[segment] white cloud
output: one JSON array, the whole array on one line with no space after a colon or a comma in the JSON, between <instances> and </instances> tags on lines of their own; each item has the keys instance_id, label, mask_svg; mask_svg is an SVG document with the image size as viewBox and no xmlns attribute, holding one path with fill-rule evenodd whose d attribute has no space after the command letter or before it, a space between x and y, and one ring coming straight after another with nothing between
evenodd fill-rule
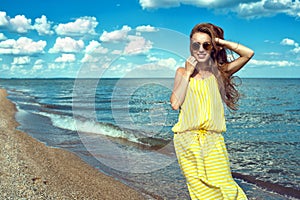
<instances>
[{"instance_id":1,"label":"white cloud","mask_svg":"<svg viewBox=\"0 0 300 200\"><path fill-rule=\"evenodd\" d=\"M85 54L83 58L81 60L82 63L96 63L105 60L105 56L104 55L108 53L108 49L103 47L99 42L93 40L91 41L90 41L89 45L86 46L85 50ZM100 54L102 55L99 55Z\"/></svg>"},{"instance_id":2,"label":"white cloud","mask_svg":"<svg viewBox=\"0 0 300 200\"><path fill-rule=\"evenodd\" d=\"M100 54L106 54L108 51L108 49L103 47L100 43L94 40L90 41L89 45L86 46L85 52L91 54L91 53Z\"/></svg>"},{"instance_id":3,"label":"white cloud","mask_svg":"<svg viewBox=\"0 0 300 200\"><path fill-rule=\"evenodd\" d=\"M137 54L146 52L150 49L152 48L152 42L140 36L134 36L130 35L128 36L129 42L126 46L124 50L124 53L127 54Z\"/></svg>"},{"instance_id":4,"label":"white cloud","mask_svg":"<svg viewBox=\"0 0 300 200\"><path fill-rule=\"evenodd\" d=\"M25 65L30 63L30 57L28 56L24 56L20 57L14 57L14 59L12 65Z\"/></svg>"},{"instance_id":5,"label":"white cloud","mask_svg":"<svg viewBox=\"0 0 300 200\"><path fill-rule=\"evenodd\" d=\"M283 45L293 46L297 47L300 45L293 40L288 38L286 38L282 40L280 44Z\"/></svg>"},{"instance_id":6,"label":"white cloud","mask_svg":"<svg viewBox=\"0 0 300 200\"><path fill-rule=\"evenodd\" d=\"M258 2L247 3L243 3L239 4L237 8L235 8L235 12L241 17L246 18L252 18L264 16L268 16L275 13L271 13L265 10L263 6L264 4L264 2L262 1L256 1Z\"/></svg>"},{"instance_id":7,"label":"white cloud","mask_svg":"<svg viewBox=\"0 0 300 200\"><path fill-rule=\"evenodd\" d=\"M149 25L144 25L136 27L136 30L140 32L155 32L159 30L157 29L156 28Z\"/></svg>"},{"instance_id":8,"label":"white cloud","mask_svg":"<svg viewBox=\"0 0 300 200\"><path fill-rule=\"evenodd\" d=\"M271 56L280 56L283 54L276 52L270 52L268 53L264 53L264 55Z\"/></svg>"},{"instance_id":9,"label":"white cloud","mask_svg":"<svg viewBox=\"0 0 300 200\"><path fill-rule=\"evenodd\" d=\"M226 0L228 1L220 0L208 0L210 1L204 0L139 0L140 5L144 9L151 9L164 8L177 7L181 5L181 4L190 5L198 7L214 9L225 12L225 13L229 11L237 13L240 17L247 18L257 18L267 16L272 16L281 13L283 13L293 17L300 17L300 4L299 0Z\"/></svg>"},{"instance_id":10,"label":"white cloud","mask_svg":"<svg viewBox=\"0 0 300 200\"><path fill-rule=\"evenodd\" d=\"M0 42L2 40L6 40L7 39L5 35L2 33L0 33Z\"/></svg>"},{"instance_id":11,"label":"white cloud","mask_svg":"<svg viewBox=\"0 0 300 200\"><path fill-rule=\"evenodd\" d=\"M287 67L296 66L296 63L289 61L285 60L279 61L274 61L262 60L258 60L252 59L249 61L249 65L262 66L280 67Z\"/></svg>"},{"instance_id":12,"label":"white cloud","mask_svg":"<svg viewBox=\"0 0 300 200\"><path fill-rule=\"evenodd\" d=\"M9 70L10 69L8 65L7 64L3 64L2 66L2 70Z\"/></svg>"},{"instance_id":13,"label":"white cloud","mask_svg":"<svg viewBox=\"0 0 300 200\"><path fill-rule=\"evenodd\" d=\"M60 53L58 52L67 53L75 53L81 51L84 47L84 42L81 40L75 40L69 37L65 37L65 38L58 37L56 40L55 44L54 44L53 48L49 49L49 53Z\"/></svg>"},{"instance_id":14,"label":"white cloud","mask_svg":"<svg viewBox=\"0 0 300 200\"><path fill-rule=\"evenodd\" d=\"M59 35L78 36L82 36L86 34L92 34L92 35L96 34L95 29L98 24L98 23L95 17L89 17L85 16L87 17L82 17L75 20L75 22L70 22L66 24L60 24L57 26L55 28L56 33Z\"/></svg>"},{"instance_id":15,"label":"white cloud","mask_svg":"<svg viewBox=\"0 0 300 200\"><path fill-rule=\"evenodd\" d=\"M261 1L246 3L240 3L236 10L239 16L247 18L257 18L265 16L274 16L274 15L282 13L293 17L300 17L300 2L297 0L298 1L290 0L261 0Z\"/></svg>"},{"instance_id":16,"label":"white cloud","mask_svg":"<svg viewBox=\"0 0 300 200\"><path fill-rule=\"evenodd\" d=\"M74 54L62 54L61 57L56 58L55 61L56 62L63 63L70 62L68 63L73 62L76 60L76 59Z\"/></svg>"},{"instance_id":17,"label":"white cloud","mask_svg":"<svg viewBox=\"0 0 300 200\"><path fill-rule=\"evenodd\" d=\"M113 58L110 56L109 56L106 54L98 55L100 54L85 54L83 58L82 58L80 62L83 63L96 63L102 66L102 65L109 64L111 63Z\"/></svg>"},{"instance_id":18,"label":"white cloud","mask_svg":"<svg viewBox=\"0 0 300 200\"><path fill-rule=\"evenodd\" d=\"M95 56L89 54L85 54L83 58L82 58L80 62L83 63L95 63L99 62L99 57L95 57Z\"/></svg>"},{"instance_id":19,"label":"white cloud","mask_svg":"<svg viewBox=\"0 0 300 200\"><path fill-rule=\"evenodd\" d=\"M66 63L59 63L61 64L53 63L48 63L48 68L49 70L58 69L64 69L66 65Z\"/></svg>"},{"instance_id":20,"label":"white cloud","mask_svg":"<svg viewBox=\"0 0 300 200\"><path fill-rule=\"evenodd\" d=\"M35 72L42 69L43 67L43 65L35 65L32 67L32 71Z\"/></svg>"},{"instance_id":21,"label":"white cloud","mask_svg":"<svg viewBox=\"0 0 300 200\"><path fill-rule=\"evenodd\" d=\"M21 65L12 65L10 69L10 70L13 74L16 70L19 74L23 68L23 66Z\"/></svg>"},{"instance_id":22,"label":"white cloud","mask_svg":"<svg viewBox=\"0 0 300 200\"><path fill-rule=\"evenodd\" d=\"M158 65L161 66L165 67L172 68L172 69L176 67L177 63L175 59L173 58L169 58L165 59L161 59L158 61Z\"/></svg>"},{"instance_id":23,"label":"white cloud","mask_svg":"<svg viewBox=\"0 0 300 200\"><path fill-rule=\"evenodd\" d=\"M110 53L116 55L121 55L122 53L122 51L120 50L114 50Z\"/></svg>"},{"instance_id":24,"label":"white cloud","mask_svg":"<svg viewBox=\"0 0 300 200\"><path fill-rule=\"evenodd\" d=\"M291 8L287 10L286 13L291 16L293 16L299 18L300 16L300 4L299 0L295 1L294 1L290 7Z\"/></svg>"},{"instance_id":25,"label":"white cloud","mask_svg":"<svg viewBox=\"0 0 300 200\"><path fill-rule=\"evenodd\" d=\"M28 30L32 29L31 24L31 19L27 19L24 15L18 15L14 17L15 18L10 19L10 26L12 30L17 32L20 33L27 33L28 31Z\"/></svg>"},{"instance_id":26,"label":"white cloud","mask_svg":"<svg viewBox=\"0 0 300 200\"><path fill-rule=\"evenodd\" d=\"M9 19L7 15L6 17L6 12L4 12L0 11L0 28L1 26L5 26L9 25Z\"/></svg>"},{"instance_id":27,"label":"white cloud","mask_svg":"<svg viewBox=\"0 0 300 200\"><path fill-rule=\"evenodd\" d=\"M139 2L143 9L150 9L161 8L176 7L180 6L180 1L176 0L140 0Z\"/></svg>"},{"instance_id":28,"label":"white cloud","mask_svg":"<svg viewBox=\"0 0 300 200\"><path fill-rule=\"evenodd\" d=\"M300 47L296 47L291 51L296 54L300 53Z\"/></svg>"},{"instance_id":29,"label":"white cloud","mask_svg":"<svg viewBox=\"0 0 300 200\"><path fill-rule=\"evenodd\" d=\"M102 35L100 36L100 40L104 42L116 42L124 40L128 39L127 38L128 32L131 31L131 27L130 27L126 25L124 25L121 30L117 30L110 32L104 31Z\"/></svg>"},{"instance_id":30,"label":"white cloud","mask_svg":"<svg viewBox=\"0 0 300 200\"><path fill-rule=\"evenodd\" d=\"M32 68L32 72L35 72L42 69L43 68L44 60L40 59L36 60L33 67Z\"/></svg>"},{"instance_id":31,"label":"white cloud","mask_svg":"<svg viewBox=\"0 0 300 200\"><path fill-rule=\"evenodd\" d=\"M244 2L246 1L244 0L226 0L228 1L220 0L140 0L139 2L143 9L151 9L162 8L177 7L181 5L181 4L190 5L198 7L213 8L217 8L230 7L237 6L239 3Z\"/></svg>"},{"instance_id":32,"label":"white cloud","mask_svg":"<svg viewBox=\"0 0 300 200\"><path fill-rule=\"evenodd\" d=\"M38 40L40 41L35 42L31 39L26 37L20 37L18 40L10 39L3 41L0 42L0 54L12 54L19 55L17 54L24 55L22 54L30 55L34 54L43 53L46 45L47 44L46 41Z\"/></svg>"},{"instance_id":33,"label":"white cloud","mask_svg":"<svg viewBox=\"0 0 300 200\"><path fill-rule=\"evenodd\" d=\"M42 15L41 18L36 18L35 20L35 24L33 26L34 29L37 30L38 34L41 35L52 35L54 33L51 29L51 26L52 22L48 21L46 16L44 15Z\"/></svg>"}]
</instances>

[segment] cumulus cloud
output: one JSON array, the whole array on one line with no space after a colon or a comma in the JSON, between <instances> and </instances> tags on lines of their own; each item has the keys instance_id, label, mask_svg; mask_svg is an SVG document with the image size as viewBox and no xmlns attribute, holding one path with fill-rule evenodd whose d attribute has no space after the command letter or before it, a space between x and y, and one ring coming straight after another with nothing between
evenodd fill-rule
<instances>
[{"instance_id":1,"label":"cumulus cloud","mask_svg":"<svg viewBox=\"0 0 300 200\"><path fill-rule=\"evenodd\" d=\"M58 35L75 36L82 36L86 34L92 34L92 35L96 34L95 29L98 24L98 23L95 17L91 17L85 16L87 17L82 17L75 20L75 22L71 22L64 24L60 24L54 28L56 32Z\"/></svg>"},{"instance_id":2,"label":"cumulus cloud","mask_svg":"<svg viewBox=\"0 0 300 200\"><path fill-rule=\"evenodd\" d=\"M136 31L143 32L155 32L159 30L157 29L156 28L149 25L144 25L136 27Z\"/></svg>"},{"instance_id":3,"label":"cumulus cloud","mask_svg":"<svg viewBox=\"0 0 300 200\"><path fill-rule=\"evenodd\" d=\"M46 16L44 15L42 15L41 18L36 18L35 21L35 25L34 23L33 28L37 31L39 35L52 35L54 33L51 29L51 26L52 22L48 21Z\"/></svg>"},{"instance_id":4,"label":"cumulus cloud","mask_svg":"<svg viewBox=\"0 0 300 200\"><path fill-rule=\"evenodd\" d=\"M25 65L30 63L30 57L28 56L23 56L21 57L14 57L14 59L12 63L12 65Z\"/></svg>"},{"instance_id":5,"label":"cumulus cloud","mask_svg":"<svg viewBox=\"0 0 300 200\"><path fill-rule=\"evenodd\" d=\"M146 52L150 49L152 48L152 42L140 36L136 36L130 35L128 36L129 42L126 46L124 50L124 53L127 54L137 54Z\"/></svg>"},{"instance_id":6,"label":"cumulus cloud","mask_svg":"<svg viewBox=\"0 0 300 200\"><path fill-rule=\"evenodd\" d=\"M130 27L126 25L125 25L121 28L123 29L113 31L111 32L104 31L100 37L100 40L104 42L118 42L124 40L128 39L127 38L128 32L131 31L131 27Z\"/></svg>"},{"instance_id":7,"label":"cumulus cloud","mask_svg":"<svg viewBox=\"0 0 300 200\"><path fill-rule=\"evenodd\" d=\"M10 39L3 41L0 42L0 54L5 54L26 55L30 55L34 54L43 53L46 45L47 44L46 41L40 40L36 42L29 38L25 37L20 37L18 40Z\"/></svg>"},{"instance_id":8,"label":"cumulus cloud","mask_svg":"<svg viewBox=\"0 0 300 200\"><path fill-rule=\"evenodd\" d=\"M36 60L33 67L32 68L32 72L35 72L42 69L43 68L44 60L40 59Z\"/></svg>"},{"instance_id":9,"label":"cumulus cloud","mask_svg":"<svg viewBox=\"0 0 300 200\"><path fill-rule=\"evenodd\" d=\"M177 64L176 60L173 58L169 58L165 59L161 59L158 61L158 65L161 66L171 68L175 68Z\"/></svg>"},{"instance_id":10,"label":"cumulus cloud","mask_svg":"<svg viewBox=\"0 0 300 200\"><path fill-rule=\"evenodd\" d=\"M100 60L104 60L105 56L108 52L108 49L103 47L98 41L92 40L86 47L84 51L85 53L84 57L81 60L82 63L96 63L102 61Z\"/></svg>"},{"instance_id":11,"label":"cumulus cloud","mask_svg":"<svg viewBox=\"0 0 300 200\"><path fill-rule=\"evenodd\" d=\"M274 15L282 13L293 17L300 17L300 2L297 0L298 1L288 0L261 0L261 1L246 3L242 3L234 10L237 12L239 16L247 18L256 18L266 16L274 16Z\"/></svg>"},{"instance_id":12,"label":"cumulus cloud","mask_svg":"<svg viewBox=\"0 0 300 200\"><path fill-rule=\"evenodd\" d=\"M300 17L300 4L299 0L238 0L230 0L226 1L222 0L212 0L208 1L204 0L193 0L195 1L189 0L140 0L139 3L143 9L151 9L164 8L177 7L181 5L181 4L190 5L198 7L214 9L221 11L221 10L227 12L229 11L237 13L240 17L247 18L254 18L266 16L270 16L282 13L295 17Z\"/></svg>"},{"instance_id":13,"label":"cumulus cloud","mask_svg":"<svg viewBox=\"0 0 300 200\"><path fill-rule=\"evenodd\" d=\"M3 26L7 26L9 23L9 19L7 15L6 16L6 12L0 11L0 27Z\"/></svg>"},{"instance_id":14,"label":"cumulus cloud","mask_svg":"<svg viewBox=\"0 0 300 200\"><path fill-rule=\"evenodd\" d=\"M13 18L11 18L8 16L7 16L6 12L0 11L0 27L5 27L9 29L14 32L21 33L21 34L26 33L30 30L32 29L31 23L31 19L27 19L24 15L17 15Z\"/></svg>"},{"instance_id":15,"label":"cumulus cloud","mask_svg":"<svg viewBox=\"0 0 300 200\"><path fill-rule=\"evenodd\" d=\"M300 53L300 47L296 47L291 51L296 54Z\"/></svg>"},{"instance_id":16,"label":"cumulus cloud","mask_svg":"<svg viewBox=\"0 0 300 200\"><path fill-rule=\"evenodd\" d=\"M0 42L2 40L6 40L7 39L5 35L2 33L0 33Z\"/></svg>"},{"instance_id":17,"label":"cumulus cloud","mask_svg":"<svg viewBox=\"0 0 300 200\"><path fill-rule=\"evenodd\" d=\"M100 43L94 40L90 41L89 45L86 46L85 52L91 54L91 53L100 54L106 54L108 51L108 49L103 47Z\"/></svg>"},{"instance_id":18,"label":"cumulus cloud","mask_svg":"<svg viewBox=\"0 0 300 200\"><path fill-rule=\"evenodd\" d=\"M295 48L290 51L291 52L294 54L298 54L300 52L300 48L299 43L298 43L292 39L288 38L283 39L280 43L281 45L292 46Z\"/></svg>"},{"instance_id":19,"label":"cumulus cloud","mask_svg":"<svg viewBox=\"0 0 300 200\"><path fill-rule=\"evenodd\" d=\"M2 64L2 70L9 70L10 69L8 65L6 64Z\"/></svg>"},{"instance_id":20,"label":"cumulus cloud","mask_svg":"<svg viewBox=\"0 0 300 200\"><path fill-rule=\"evenodd\" d=\"M84 42L81 40L75 40L69 37L65 37L65 38L58 37L56 40L55 44L54 44L53 48L49 49L49 53L60 53L58 52L67 53L75 53L81 51L84 47Z\"/></svg>"},{"instance_id":21,"label":"cumulus cloud","mask_svg":"<svg viewBox=\"0 0 300 200\"><path fill-rule=\"evenodd\" d=\"M280 42L281 45L285 45L298 47L300 45L293 40L288 38L286 38L284 39Z\"/></svg>"},{"instance_id":22,"label":"cumulus cloud","mask_svg":"<svg viewBox=\"0 0 300 200\"><path fill-rule=\"evenodd\" d=\"M21 72L25 72L23 69L23 65L12 65L10 69L10 70L13 74L16 70L19 74Z\"/></svg>"},{"instance_id":23,"label":"cumulus cloud","mask_svg":"<svg viewBox=\"0 0 300 200\"><path fill-rule=\"evenodd\" d=\"M209 0L211 1L203 0L140 0L139 2L142 8L145 9L167 8L173 7L177 7L183 4L188 5L196 6L197 7L212 8L216 8L233 7L239 5L240 3L247 2L254 2L258 0L226 0L228 1L220 0Z\"/></svg>"},{"instance_id":24,"label":"cumulus cloud","mask_svg":"<svg viewBox=\"0 0 300 200\"><path fill-rule=\"evenodd\" d=\"M32 29L31 24L31 19L27 19L24 15L18 15L14 17L15 18L10 19L10 28L14 31L18 32L19 33L27 33L28 31L28 30Z\"/></svg>"},{"instance_id":25,"label":"cumulus cloud","mask_svg":"<svg viewBox=\"0 0 300 200\"><path fill-rule=\"evenodd\" d=\"M61 56L55 59L55 62L61 63L65 63L70 62L68 63L72 62L75 62L76 59L74 54L62 54Z\"/></svg>"}]
</instances>

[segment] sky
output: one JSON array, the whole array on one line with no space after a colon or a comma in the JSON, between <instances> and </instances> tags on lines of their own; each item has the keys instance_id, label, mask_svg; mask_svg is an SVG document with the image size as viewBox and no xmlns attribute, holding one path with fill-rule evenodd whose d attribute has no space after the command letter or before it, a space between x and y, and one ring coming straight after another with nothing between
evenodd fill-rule
<instances>
[{"instance_id":1,"label":"sky","mask_svg":"<svg viewBox=\"0 0 300 200\"><path fill-rule=\"evenodd\" d=\"M93 78L110 77L173 77L177 68L184 65L184 61L189 55L189 34L194 25L205 22L213 23L223 28L226 40L237 42L249 47L255 51L255 56L236 74L243 78L300 78L300 0L294 0L153 0L111 0L107 1L93 0L53 0L49 1L29 0L1 0L0 7L0 78L50 78L61 77L76 78L89 77ZM237 59L237 54L232 56Z\"/></svg>"}]
</instances>

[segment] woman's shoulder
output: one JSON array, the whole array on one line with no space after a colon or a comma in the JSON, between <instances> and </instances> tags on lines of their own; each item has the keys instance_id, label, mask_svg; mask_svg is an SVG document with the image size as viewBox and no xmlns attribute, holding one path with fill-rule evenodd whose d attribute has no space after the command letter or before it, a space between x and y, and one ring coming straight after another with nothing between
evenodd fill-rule
<instances>
[{"instance_id":1,"label":"woman's shoulder","mask_svg":"<svg viewBox=\"0 0 300 200\"><path fill-rule=\"evenodd\" d=\"M185 68L183 67L178 67L176 71L176 75L177 74L183 75L185 72Z\"/></svg>"}]
</instances>

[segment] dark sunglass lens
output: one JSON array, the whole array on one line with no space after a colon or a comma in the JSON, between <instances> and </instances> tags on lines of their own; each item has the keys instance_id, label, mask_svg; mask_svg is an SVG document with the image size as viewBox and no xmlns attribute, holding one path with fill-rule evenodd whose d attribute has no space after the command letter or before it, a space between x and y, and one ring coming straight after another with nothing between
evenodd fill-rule
<instances>
[{"instance_id":1,"label":"dark sunglass lens","mask_svg":"<svg viewBox=\"0 0 300 200\"><path fill-rule=\"evenodd\" d=\"M196 51L198 51L200 47L200 44L196 42L192 43L192 49Z\"/></svg>"},{"instance_id":2,"label":"dark sunglass lens","mask_svg":"<svg viewBox=\"0 0 300 200\"><path fill-rule=\"evenodd\" d=\"M206 50L210 50L211 48L211 44L207 42L203 43L203 48Z\"/></svg>"}]
</instances>

